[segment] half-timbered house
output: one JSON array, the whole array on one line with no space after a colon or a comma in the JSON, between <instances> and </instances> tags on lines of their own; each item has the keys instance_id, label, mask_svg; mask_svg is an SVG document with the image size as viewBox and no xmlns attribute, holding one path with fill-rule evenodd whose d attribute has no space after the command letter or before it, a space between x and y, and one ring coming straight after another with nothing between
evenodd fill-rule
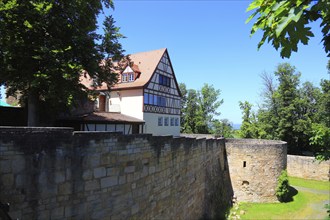
<instances>
[{"instance_id":1,"label":"half-timbered house","mask_svg":"<svg viewBox=\"0 0 330 220\"><path fill-rule=\"evenodd\" d=\"M129 55L131 63L118 75L118 83L113 86L109 89L104 85L97 88L99 95L96 102L96 107L97 111L123 115L135 118L145 123L134 127L134 133L150 133L154 135L171 135L178 136L180 133L180 106L181 94L179 88L167 49L166 48L152 51L133 54ZM87 87L92 84L84 79L84 83Z\"/></svg>"}]
</instances>

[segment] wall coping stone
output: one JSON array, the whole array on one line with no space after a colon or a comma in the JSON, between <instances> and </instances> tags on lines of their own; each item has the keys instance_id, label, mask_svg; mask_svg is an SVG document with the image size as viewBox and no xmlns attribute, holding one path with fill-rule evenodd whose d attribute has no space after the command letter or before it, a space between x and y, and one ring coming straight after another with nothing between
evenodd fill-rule
<instances>
[{"instance_id":1,"label":"wall coping stone","mask_svg":"<svg viewBox=\"0 0 330 220\"><path fill-rule=\"evenodd\" d=\"M226 143L233 144L239 143L240 145L238 146L267 146L280 145L287 144L287 142L278 140L274 140L256 139L243 139L227 138L225 139Z\"/></svg>"}]
</instances>

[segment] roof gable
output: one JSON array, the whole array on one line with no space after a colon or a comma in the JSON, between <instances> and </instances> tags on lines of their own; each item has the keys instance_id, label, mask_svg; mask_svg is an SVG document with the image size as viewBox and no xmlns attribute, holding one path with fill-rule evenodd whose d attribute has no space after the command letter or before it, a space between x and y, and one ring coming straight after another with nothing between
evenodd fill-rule
<instances>
[{"instance_id":1,"label":"roof gable","mask_svg":"<svg viewBox=\"0 0 330 220\"><path fill-rule=\"evenodd\" d=\"M139 73L139 77L135 80L131 82L120 83L120 74L118 74L119 78L119 82L111 87L112 90L131 89L144 87L151 79L153 75L160 63L161 59L164 59L164 54L167 54L167 48L160 49L146 52L142 52L134 54L129 55L129 59L133 65L127 66L124 72L129 72L131 71ZM92 86L93 82L90 76L86 73L84 73L80 80L82 84L86 86L88 89L95 90L108 90L106 83L101 83L103 84L96 88ZM172 64L171 67L172 70Z\"/></svg>"},{"instance_id":2,"label":"roof gable","mask_svg":"<svg viewBox=\"0 0 330 220\"><path fill-rule=\"evenodd\" d=\"M159 91L165 91L170 94L178 96L182 96L176 78L167 50L166 50L160 60L154 72L147 85L146 84L146 88Z\"/></svg>"}]
</instances>

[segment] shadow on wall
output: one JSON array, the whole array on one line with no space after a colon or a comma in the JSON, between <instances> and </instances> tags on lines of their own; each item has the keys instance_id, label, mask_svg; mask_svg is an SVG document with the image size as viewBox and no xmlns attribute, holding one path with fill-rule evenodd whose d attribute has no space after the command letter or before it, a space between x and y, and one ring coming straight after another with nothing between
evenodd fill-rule
<instances>
[{"instance_id":1,"label":"shadow on wall","mask_svg":"<svg viewBox=\"0 0 330 220\"><path fill-rule=\"evenodd\" d=\"M222 154L218 160L217 166L205 169L205 188L207 193L206 194L204 204L205 204L203 217L201 219L205 220L212 219L219 219L223 220L227 219L227 216L232 205L233 189L229 173L227 155L226 150L227 149L223 148Z\"/></svg>"},{"instance_id":2,"label":"shadow on wall","mask_svg":"<svg viewBox=\"0 0 330 220\"><path fill-rule=\"evenodd\" d=\"M9 210L9 204L3 204L1 201L0 203L0 219L3 220L11 220L11 218L8 214Z\"/></svg>"}]
</instances>

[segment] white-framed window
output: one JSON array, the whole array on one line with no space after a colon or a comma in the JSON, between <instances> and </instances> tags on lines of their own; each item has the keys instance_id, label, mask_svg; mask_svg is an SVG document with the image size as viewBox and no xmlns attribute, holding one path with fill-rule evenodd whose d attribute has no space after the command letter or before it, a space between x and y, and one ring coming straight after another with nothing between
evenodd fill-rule
<instances>
[{"instance_id":1,"label":"white-framed window","mask_svg":"<svg viewBox=\"0 0 330 220\"><path fill-rule=\"evenodd\" d=\"M174 118L172 116L170 120L170 125L173 126L174 126L175 122L174 124Z\"/></svg>"},{"instance_id":2,"label":"white-framed window","mask_svg":"<svg viewBox=\"0 0 330 220\"><path fill-rule=\"evenodd\" d=\"M179 126L179 118L175 118L175 126Z\"/></svg>"},{"instance_id":3,"label":"white-framed window","mask_svg":"<svg viewBox=\"0 0 330 220\"><path fill-rule=\"evenodd\" d=\"M127 73L123 73L122 76L122 82L127 82L128 80L128 74Z\"/></svg>"},{"instance_id":4,"label":"white-framed window","mask_svg":"<svg viewBox=\"0 0 330 220\"><path fill-rule=\"evenodd\" d=\"M163 126L163 117L158 117L158 126Z\"/></svg>"},{"instance_id":5,"label":"white-framed window","mask_svg":"<svg viewBox=\"0 0 330 220\"><path fill-rule=\"evenodd\" d=\"M128 81L130 82L134 81L134 73L129 73L129 77Z\"/></svg>"},{"instance_id":6,"label":"white-framed window","mask_svg":"<svg viewBox=\"0 0 330 220\"><path fill-rule=\"evenodd\" d=\"M164 117L164 126L169 126L169 117Z\"/></svg>"}]
</instances>

